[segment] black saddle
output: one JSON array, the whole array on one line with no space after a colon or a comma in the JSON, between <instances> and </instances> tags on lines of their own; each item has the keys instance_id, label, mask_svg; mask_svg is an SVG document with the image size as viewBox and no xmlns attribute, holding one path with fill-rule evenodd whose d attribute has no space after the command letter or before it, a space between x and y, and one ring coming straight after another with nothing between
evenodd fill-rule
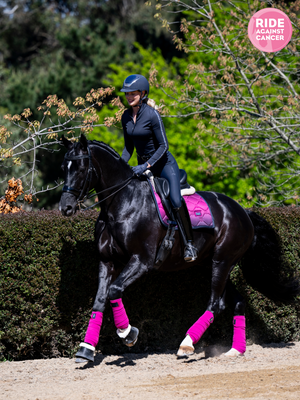
<instances>
[{"instance_id":1,"label":"black saddle","mask_svg":"<svg viewBox=\"0 0 300 400\"><path fill-rule=\"evenodd\" d=\"M155 177L154 179L156 190L156 191L160 197L163 205L169 218L171 221L175 221L175 217L174 216L171 202L169 198L170 192L170 188L169 183L165 178L161 178ZM190 186L187 182L187 174L185 170L181 169L179 170L180 176L180 186L181 190L190 188Z\"/></svg>"},{"instance_id":2,"label":"black saddle","mask_svg":"<svg viewBox=\"0 0 300 400\"><path fill-rule=\"evenodd\" d=\"M160 187L160 190L165 198L169 198L170 193L170 189L169 182L164 178L155 178L155 185ZM179 169L180 177L180 186L181 190L190 188L190 186L187 182L187 174L185 170L181 169ZM159 191L158 194L160 195Z\"/></svg>"}]
</instances>

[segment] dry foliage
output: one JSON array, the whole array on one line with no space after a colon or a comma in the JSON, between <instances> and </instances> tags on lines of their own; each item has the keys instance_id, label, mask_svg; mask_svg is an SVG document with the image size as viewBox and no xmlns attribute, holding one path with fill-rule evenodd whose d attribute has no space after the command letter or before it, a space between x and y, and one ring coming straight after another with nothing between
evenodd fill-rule
<instances>
[{"instance_id":1,"label":"dry foliage","mask_svg":"<svg viewBox=\"0 0 300 400\"><path fill-rule=\"evenodd\" d=\"M26 165L28 167L26 171L22 176L23 188L25 195L24 200L30 203L32 202L32 196L54 189L62 184L62 182L55 182L55 186L44 188L37 188L36 178L38 173L38 162L39 152L45 150L53 152L59 151L60 137L63 132L71 140L76 141L81 133L88 133L92 131L95 126L101 126L104 124L98 124L99 118L97 114L97 109L103 105L103 100L113 95L114 87L93 89L87 93L85 97L79 97L74 100L72 109L69 107L63 99L59 99L56 95L51 95L46 98L38 109L41 114L40 120L34 120L32 117L32 111L28 108L24 109L22 113L13 115L8 114L3 117L7 122L8 126L0 126L0 166L8 170L5 181L13 174L14 166ZM1 212L16 212L21 208L9 205L15 202L5 197L1 201ZM14 178L9 181L9 197L16 193L16 185L21 185L19 179L15 180ZM107 126L114 124L115 120L104 121Z\"/></svg>"},{"instance_id":2,"label":"dry foliage","mask_svg":"<svg viewBox=\"0 0 300 400\"><path fill-rule=\"evenodd\" d=\"M22 210L22 206L18 206L17 203L16 205L18 197L24 193L22 183L23 182L19 179L15 179L14 177L8 181L8 187L6 191L5 192L5 197L1 199L0 200L0 213L8 214L9 213L14 213L18 212ZM28 199L30 203L32 201L32 197L30 194L31 198L27 196L27 200Z\"/></svg>"}]
</instances>

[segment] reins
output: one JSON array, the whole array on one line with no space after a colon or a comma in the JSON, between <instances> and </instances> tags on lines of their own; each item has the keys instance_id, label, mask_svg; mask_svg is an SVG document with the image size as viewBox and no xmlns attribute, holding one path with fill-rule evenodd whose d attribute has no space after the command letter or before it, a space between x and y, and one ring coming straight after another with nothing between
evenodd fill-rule
<instances>
[{"instance_id":1,"label":"reins","mask_svg":"<svg viewBox=\"0 0 300 400\"><path fill-rule=\"evenodd\" d=\"M91 206L88 207L81 211L85 211L94 207L103 202L120 191L127 186L134 177L134 175L133 175L126 180L123 186L103 199L99 201ZM111 190L119 186L119 184L111 187L107 188L100 192L94 194L88 197L87 197L80 202L82 202L103 193L108 190Z\"/></svg>"},{"instance_id":2,"label":"reins","mask_svg":"<svg viewBox=\"0 0 300 400\"><path fill-rule=\"evenodd\" d=\"M99 180L99 176L92 162L92 158L91 153L89 146L87 146L88 155L65 155L65 160L70 161L84 159L89 158L89 163L88 172L86 176L84 184L81 190L75 189L75 188L64 185L62 191L70 193L76 196L76 193L79 193L79 195L76 199L79 206L85 202L85 201L102 194L109 190L114 190L112 189L118 188L118 189L103 199L99 201L91 206L87 207L82 211L88 210L98 205L117 193L127 186L134 177L134 174L130 177L124 182L115 185L93 194L89 196L90 191L90 186L93 170ZM123 185L120 187L118 186Z\"/></svg>"}]
</instances>

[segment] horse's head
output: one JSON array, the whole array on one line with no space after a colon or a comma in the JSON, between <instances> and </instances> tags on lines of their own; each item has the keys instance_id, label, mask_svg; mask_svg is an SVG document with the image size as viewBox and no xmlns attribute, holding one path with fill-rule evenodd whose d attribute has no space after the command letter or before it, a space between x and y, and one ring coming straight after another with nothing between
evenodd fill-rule
<instances>
[{"instance_id":1,"label":"horse's head","mask_svg":"<svg viewBox=\"0 0 300 400\"><path fill-rule=\"evenodd\" d=\"M90 183L92 171L91 164L91 157L86 137L82 134L78 143L73 143L63 136L62 137L63 144L68 149L63 162L62 167L64 174L65 183L59 205L59 209L64 216L71 216L78 210L78 202L86 195L90 188Z\"/></svg>"}]
</instances>

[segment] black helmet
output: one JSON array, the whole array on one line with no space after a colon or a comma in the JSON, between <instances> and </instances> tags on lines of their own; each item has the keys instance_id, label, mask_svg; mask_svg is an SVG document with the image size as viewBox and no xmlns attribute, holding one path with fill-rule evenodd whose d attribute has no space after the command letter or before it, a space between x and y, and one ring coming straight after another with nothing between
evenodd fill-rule
<instances>
[{"instance_id":1,"label":"black helmet","mask_svg":"<svg viewBox=\"0 0 300 400\"><path fill-rule=\"evenodd\" d=\"M143 76L138 74L134 74L129 76L124 80L123 85L121 92L146 91L146 95L150 94L149 93L149 83L147 79Z\"/></svg>"}]
</instances>

